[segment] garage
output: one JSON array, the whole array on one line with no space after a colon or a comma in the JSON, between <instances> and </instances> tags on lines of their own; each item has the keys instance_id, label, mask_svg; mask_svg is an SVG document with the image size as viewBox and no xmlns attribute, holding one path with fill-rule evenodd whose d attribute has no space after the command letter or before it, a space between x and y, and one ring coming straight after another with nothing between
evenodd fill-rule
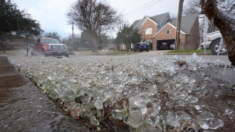
<instances>
[{"instance_id":1,"label":"garage","mask_svg":"<svg viewBox=\"0 0 235 132\"><path fill-rule=\"evenodd\" d=\"M157 50L174 50L175 44L175 39L171 39L169 40L157 40L156 44L157 42Z\"/></svg>"}]
</instances>

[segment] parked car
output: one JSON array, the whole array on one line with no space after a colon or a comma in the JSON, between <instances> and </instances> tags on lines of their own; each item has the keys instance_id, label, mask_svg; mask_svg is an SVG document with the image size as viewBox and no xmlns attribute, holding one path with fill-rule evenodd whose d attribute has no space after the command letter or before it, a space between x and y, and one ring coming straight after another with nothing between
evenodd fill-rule
<instances>
[{"instance_id":1,"label":"parked car","mask_svg":"<svg viewBox=\"0 0 235 132\"><path fill-rule=\"evenodd\" d=\"M203 41L200 46L202 47L200 48L204 48L204 45L206 49L210 49L213 55L217 55L219 51L220 56L221 55L225 55L227 54L227 50L226 45L223 41L223 43L220 49L219 49L221 37L222 37L221 33L219 31L215 31L217 32L214 32L207 34L206 39L206 43L205 45Z\"/></svg>"},{"instance_id":2,"label":"parked car","mask_svg":"<svg viewBox=\"0 0 235 132\"><path fill-rule=\"evenodd\" d=\"M133 52L137 51L141 52L145 50L148 52L149 50L149 45L145 42L140 42L136 44L133 50L135 51Z\"/></svg>"},{"instance_id":3,"label":"parked car","mask_svg":"<svg viewBox=\"0 0 235 132\"><path fill-rule=\"evenodd\" d=\"M39 55L37 54L47 56L51 55L54 56L59 56L63 55L67 57L69 57L69 51L66 45L61 43L56 39L52 38L40 38L40 40L39 38L33 46L32 44L31 51L31 55Z\"/></svg>"}]
</instances>

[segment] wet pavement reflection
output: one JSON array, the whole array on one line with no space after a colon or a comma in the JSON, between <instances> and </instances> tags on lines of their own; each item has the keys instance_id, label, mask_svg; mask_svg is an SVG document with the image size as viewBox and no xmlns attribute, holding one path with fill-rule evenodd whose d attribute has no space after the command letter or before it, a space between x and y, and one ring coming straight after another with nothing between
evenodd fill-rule
<instances>
[{"instance_id":1,"label":"wet pavement reflection","mask_svg":"<svg viewBox=\"0 0 235 132\"><path fill-rule=\"evenodd\" d=\"M14 132L19 131L30 132L34 131L35 132L53 132L57 131L70 132L87 132L90 130L85 127L78 124L75 120L70 117L65 115L52 101L26 78L17 71L8 61L7 57L0 57L0 116L0 132Z\"/></svg>"}]
</instances>

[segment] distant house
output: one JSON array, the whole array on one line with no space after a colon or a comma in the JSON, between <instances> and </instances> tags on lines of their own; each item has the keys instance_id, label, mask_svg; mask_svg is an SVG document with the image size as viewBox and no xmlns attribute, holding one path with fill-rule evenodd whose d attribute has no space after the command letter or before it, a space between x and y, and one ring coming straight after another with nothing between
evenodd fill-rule
<instances>
[{"instance_id":1,"label":"distant house","mask_svg":"<svg viewBox=\"0 0 235 132\"><path fill-rule=\"evenodd\" d=\"M4 48L7 49L11 50L12 49L26 49L27 45L26 45L28 41L29 46L30 45L34 44L35 40L33 37L29 37L28 40L23 36L9 34L5 34L5 38L6 38L3 42L4 44ZM0 49L2 49L2 46L0 46Z\"/></svg>"},{"instance_id":2,"label":"distant house","mask_svg":"<svg viewBox=\"0 0 235 132\"><path fill-rule=\"evenodd\" d=\"M150 17L146 16L145 16L140 20L136 20L132 25L133 27L138 28L142 35L142 41L149 42L147 43L151 44L153 50L159 50L172 49L174 48L176 33L177 18L172 18L171 20L169 13L165 13L163 14L158 15ZM199 45L200 41L199 31L199 27L198 14L188 14L190 15L182 16L181 25L180 40L180 44L179 49L183 50L184 49L197 49Z\"/></svg>"},{"instance_id":3,"label":"distant house","mask_svg":"<svg viewBox=\"0 0 235 132\"><path fill-rule=\"evenodd\" d=\"M111 43L107 45L106 49L111 50L118 50L118 46L115 44L113 43Z\"/></svg>"},{"instance_id":4,"label":"distant house","mask_svg":"<svg viewBox=\"0 0 235 132\"><path fill-rule=\"evenodd\" d=\"M118 45L115 44L115 40L113 39L109 39L107 43L107 47L106 45L105 49L112 50L118 50Z\"/></svg>"}]
</instances>

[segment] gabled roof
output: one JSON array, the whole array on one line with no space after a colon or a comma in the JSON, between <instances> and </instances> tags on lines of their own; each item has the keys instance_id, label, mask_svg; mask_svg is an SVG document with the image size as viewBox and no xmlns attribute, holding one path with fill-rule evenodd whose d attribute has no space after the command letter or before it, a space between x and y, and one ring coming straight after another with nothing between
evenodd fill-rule
<instances>
[{"instance_id":1,"label":"gabled roof","mask_svg":"<svg viewBox=\"0 0 235 132\"><path fill-rule=\"evenodd\" d=\"M189 34L193 25L194 24L196 19L197 19L198 15L199 14L189 14L185 16L182 16L181 23L181 30L187 34ZM172 18L174 19L170 19L169 22L176 27L177 25L177 18Z\"/></svg>"},{"instance_id":2,"label":"gabled roof","mask_svg":"<svg viewBox=\"0 0 235 132\"><path fill-rule=\"evenodd\" d=\"M140 20L135 21L138 23L135 25L131 25L134 27L139 27L143 25L141 24L143 24L148 20L152 21L154 24L158 25L158 23L157 23L150 18L151 17L145 16Z\"/></svg>"},{"instance_id":3,"label":"gabled roof","mask_svg":"<svg viewBox=\"0 0 235 132\"><path fill-rule=\"evenodd\" d=\"M171 24L172 23L168 22L164 25L166 26L163 26L155 35L154 34L152 38L156 37L167 25L169 25L176 29L176 26ZM181 30L180 32L183 34L187 34Z\"/></svg>"},{"instance_id":4,"label":"gabled roof","mask_svg":"<svg viewBox=\"0 0 235 132\"><path fill-rule=\"evenodd\" d=\"M157 15L150 17L152 20L159 24L161 24L164 20L169 14L170 13L162 13L164 14Z\"/></svg>"},{"instance_id":5,"label":"gabled roof","mask_svg":"<svg viewBox=\"0 0 235 132\"><path fill-rule=\"evenodd\" d=\"M193 25L196 22L194 21L198 21L197 18L198 18L198 14L187 14L186 16L182 16L181 23L181 32L184 34L189 34ZM148 19L149 19L157 24L162 24L162 23L164 20L169 14L170 13L166 13L162 14L150 17L146 16L142 19L134 21L135 22L131 25L134 27L138 26L143 20L147 18ZM169 19L165 24L169 23L171 26L176 27L177 25L177 18L171 18L173 19ZM157 35L159 31L153 36L153 37Z\"/></svg>"},{"instance_id":6,"label":"gabled roof","mask_svg":"<svg viewBox=\"0 0 235 132\"><path fill-rule=\"evenodd\" d=\"M140 22L140 20L136 20L136 22L135 20L131 26L134 27Z\"/></svg>"},{"instance_id":7,"label":"gabled roof","mask_svg":"<svg viewBox=\"0 0 235 132\"><path fill-rule=\"evenodd\" d=\"M161 24L164 20L169 14L170 13L162 13L164 14L157 15L150 17L146 16L142 19L137 20L133 22L132 26L135 27L140 23L143 19L148 18L154 22L158 24Z\"/></svg>"},{"instance_id":8,"label":"gabled roof","mask_svg":"<svg viewBox=\"0 0 235 132\"><path fill-rule=\"evenodd\" d=\"M181 23L181 33L184 34L189 34L193 25L195 22L198 16L198 14L189 14L185 16L182 16ZM153 37L153 38L163 30L165 26L169 24L170 25L175 28L177 27L177 18L172 18L174 19L171 19L167 22L163 28L160 28L162 29L158 31Z\"/></svg>"}]
</instances>

